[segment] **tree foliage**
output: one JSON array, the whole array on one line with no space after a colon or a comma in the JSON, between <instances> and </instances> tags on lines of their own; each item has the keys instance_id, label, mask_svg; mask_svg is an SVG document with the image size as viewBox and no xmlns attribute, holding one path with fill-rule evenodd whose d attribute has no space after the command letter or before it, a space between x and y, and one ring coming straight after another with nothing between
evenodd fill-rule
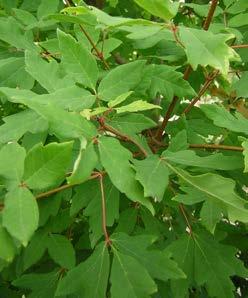
<instances>
[{"instance_id":1,"label":"tree foliage","mask_svg":"<svg viewBox=\"0 0 248 298\"><path fill-rule=\"evenodd\" d=\"M85 297L94 298L166 298L207 297L228 298L248 295L248 244L247 240L248 222L248 112L247 101L248 67L247 0L196 0L192 1L148 0L65 1L53 0L0 0L0 252L0 297L67 298Z\"/></svg>"}]
</instances>

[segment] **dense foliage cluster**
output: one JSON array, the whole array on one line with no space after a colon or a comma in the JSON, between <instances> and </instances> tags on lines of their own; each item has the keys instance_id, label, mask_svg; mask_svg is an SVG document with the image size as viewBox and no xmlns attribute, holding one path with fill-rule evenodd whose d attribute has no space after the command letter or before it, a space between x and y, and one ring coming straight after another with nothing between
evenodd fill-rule
<instances>
[{"instance_id":1,"label":"dense foliage cluster","mask_svg":"<svg viewBox=\"0 0 248 298\"><path fill-rule=\"evenodd\" d=\"M248 0L195 0L189 1L149 0L62 1L56 0L0 0L0 273L0 298L26 297L33 298L122 298L247 297L248 229L248 110L246 100L248 96Z\"/></svg>"}]
</instances>

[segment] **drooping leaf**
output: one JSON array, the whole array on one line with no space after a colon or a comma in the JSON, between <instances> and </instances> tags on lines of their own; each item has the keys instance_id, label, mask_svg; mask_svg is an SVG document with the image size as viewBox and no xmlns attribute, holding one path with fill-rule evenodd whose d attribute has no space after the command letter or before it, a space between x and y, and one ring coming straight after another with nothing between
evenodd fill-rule
<instances>
[{"instance_id":1,"label":"drooping leaf","mask_svg":"<svg viewBox=\"0 0 248 298\"><path fill-rule=\"evenodd\" d=\"M48 252L52 259L57 263L63 268L70 269L74 267L75 265L75 252L73 247L69 239L62 235L50 234L48 238L47 239L47 244Z\"/></svg>"},{"instance_id":2,"label":"drooping leaf","mask_svg":"<svg viewBox=\"0 0 248 298\"><path fill-rule=\"evenodd\" d=\"M127 298L126 297L134 298L149 297L158 290L155 283L150 276L144 266L141 265L137 260L132 257L128 255L123 254L116 250L114 250L114 255L110 278L111 284L111 297ZM122 289L120 292L120 288Z\"/></svg>"},{"instance_id":3,"label":"drooping leaf","mask_svg":"<svg viewBox=\"0 0 248 298\"><path fill-rule=\"evenodd\" d=\"M165 20L168 20L172 18L176 15L178 8L178 3L173 3L168 0L162 1L164 0L156 0L152 1L146 0L135 0L136 3L143 8L152 14L161 18Z\"/></svg>"},{"instance_id":4,"label":"drooping leaf","mask_svg":"<svg viewBox=\"0 0 248 298\"><path fill-rule=\"evenodd\" d=\"M141 185L135 180L135 173L129 161L132 160L132 156L130 152L126 149L116 140L112 138L102 137L99 141L99 148L101 161L111 180L116 187L122 192L126 194L129 199L139 202L148 208L153 213L153 207L149 200L144 197L143 194Z\"/></svg>"},{"instance_id":5,"label":"drooping leaf","mask_svg":"<svg viewBox=\"0 0 248 298\"><path fill-rule=\"evenodd\" d=\"M39 216L38 207L35 199L31 192L26 188L22 187L18 187L18 188L11 190L6 196L5 200L5 204L3 212L3 225L13 237L17 238L25 246L26 246L32 235L38 226L38 220Z\"/></svg>"},{"instance_id":6,"label":"drooping leaf","mask_svg":"<svg viewBox=\"0 0 248 298\"><path fill-rule=\"evenodd\" d=\"M106 295L107 284L109 272L109 256L107 248L105 243L100 243L88 259L69 271L65 277L60 281L56 294L58 296L71 294L80 291L80 297L104 298Z\"/></svg>"},{"instance_id":7,"label":"drooping leaf","mask_svg":"<svg viewBox=\"0 0 248 298\"><path fill-rule=\"evenodd\" d=\"M237 56L232 48L227 45L225 42L234 37L232 35L222 34L214 34L209 31L205 31L197 29L182 27L180 27L180 38L182 42L185 47L186 54L189 62L194 70L200 65L204 67L209 65L221 71L222 73L227 74L229 66L229 60L232 59L237 58Z\"/></svg>"},{"instance_id":8,"label":"drooping leaf","mask_svg":"<svg viewBox=\"0 0 248 298\"><path fill-rule=\"evenodd\" d=\"M130 63L119 66L109 72L100 83L98 90L98 97L103 100L108 101L114 100L120 95L131 90L138 84L141 79L141 73L145 65L145 61L136 61L131 63Z\"/></svg>"},{"instance_id":9,"label":"drooping leaf","mask_svg":"<svg viewBox=\"0 0 248 298\"><path fill-rule=\"evenodd\" d=\"M143 185L144 189L144 195L147 197L151 196L155 198L156 200L161 201L163 197L165 190L168 184L168 175L169 177L168 169L166 165L163 160L156 155L152 155L141 161L137 160L134 161L134 165L136 173L136 179Z\"/></svg>"},{"instance_id":10,"label":"drooping leaf","mask_svg":"<svg viewBox=\"0 0 248 298\"><path fill-rule=\"evenodd\" d=\"M45 146L43 146L40 144L31 149L27 155L25 161L25 165L24 180L28 187L32 189L44 189L49 187L54 186L60 183L64 180L66 172L68 168L70 160L71 160L72 142L58 144L56 143L51 143Z\"/></svg>"}]
</instances>

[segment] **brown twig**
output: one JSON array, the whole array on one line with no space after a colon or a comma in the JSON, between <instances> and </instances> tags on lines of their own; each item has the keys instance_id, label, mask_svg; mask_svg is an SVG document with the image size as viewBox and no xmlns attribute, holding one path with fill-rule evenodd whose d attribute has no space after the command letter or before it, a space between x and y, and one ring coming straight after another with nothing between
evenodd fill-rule
<instances>
[{"instance_id":1,"label":"brown twig","mask_svg":"<svg viewBox=\"0 0 248 298\"><path fill-rule=\"evenodd\" d=\"M35 198L38 200L46 198L52 195L62 191L66 189L68 189L78 185L82 183L76 183L74 184L66 184L51 190L38 194ZM99 172L93 172L89 178L87 179L89 180L94 179L99 177ZM2 202L0 205L0 211L4 209L4 205ZM103 175L103 173L100 174Z\"/></svg>"},{"instance_id":2,"label":"brown twig","mask_svg":"<svg viewBox=\"0 0 248 298\"><path fill-rule=\"evenodd\" d=\"M80 29L83 33L91 45L92 47L95 51L97 56L103 63L106 69L109 70L110 68L108 64L104 58L103 53L100 51L99 51L91 37L88 33L81 24L80 26L79 24ZM66 0L66 4L69 8L71 5L71 4L69 0Z\"/></svg>"},{"instance_id":3,"label":"brown twig","mask_svg":"<svg viewBox=\"0 0 248 298\"><path fill-rule=\"evenodd\" d=\"M236 151L242 152L244 149L243 147L235 146L224 145L218 144L191 144L190 143L189 148L196 149L204 149L219 150Z\"/></svg>"},{"instance_id":4,"label":"brown twig","mask_svg":"<svg viewBox=\"0 0 248 298\"><path fill-rule=\"evenodd\" d=\"M46 192L40 194L36 196L36 199L40 199L45 198L49 196L59 192L66 189L71 188L77 185L79 185L78 183L76 184L66 184L59 187ZM90 176L88 180L94 179L98 177L99 177L99 173L97 172L95 173L94 173Z\"/></svg>"},{"instance_id":5,"label":"brown twig","mask_svg":"<svg viewBox=\"0 0 248 298\"><path fill-rule=\"evenodd\" d=\"M218 0L212 0L209 11L208 10L208 14L203 26L203 29L207 31L208 30L214 15L214 13L216 9L218 2Z\"/></svg>"},{"instance_id":6,"label":"brown twig","mask_svg":"<svg viewBox=\"0 0 248 298\"><path fill-rule=\"evenodd\" d=\"M101 117L99 121L99 123L101 127L101 129L109 132L115 135L121 139L121 140L132 143L142 152L145 157L149 156L148 155L148 154L144 148L134 139L129 136L124 134L112 127L106 124L105 123L103 118Z\"/></svg>"},{"instance_id":7,"label":"brown twig","mask_svg":"<svg viewBox=\"0 0 248 298\"><path fill-rule=\"evenodd\" d=\"M104 189L103 181L103 177L100 173L99 176L99 178L101 194L102 202L102 227L105 239L105 242L107 246L109 246L111 245L111 241L107 230L107 222L106 217L107 219L106 208L106 203Z\"/></svg>"},{"instance_id":8,"label":"brown twig","mask_svg":"<svg viewBox=\"0 0 248 298\"><path fill-rule=\"evenodd\" d=\"M184 110L182 113L182 115L183 115L189 112L193 107L200 99L203 94L204 96L204 94L211 84L216 77L219 73L219 71L217 70L215 71L213 71L207 78L204 84L198 93L198 94L190 103Z\"/></svg>"},{"instance_id":9,"label":"brown twig","mask_svg":"<svg viewBox=\"0 0 248 298\"><path fill-rule=\"evenodd\" d=\"M97 56L103 63L106 69L109 70L110 68L108 64L104 58L103 53L99 51L94 42L90 36L87 32L82 25L79 25L80 29L83 33L91 45L92 47L95 51Z\"/></svg>"},{"instance_id":10,"label":"brown twig","mask_svg":"<svg viewBox=\"0 0 248 298\"><path fill-rule=\"evenodd\" d=\"M247 48L248 48L248 44L241 44L240 45L236 45L230 46L234 49Z\"/></svg>"},{"instance_id":11,"label":"brown twig","mask_svg":"<svg viewBox=\"0 0 248 298\"><path fill-rule=\"evenodd\" d=\"M219 150L232 151L243 152L244 148L243 147L226 145L218 144L188 144L189 148L194 149L198 149L215 150ZM152 138L151 141L155 143L158 147L163 148L163 147L165 148L169 147L169 144L167 144L160 142L154 138Z\"/></svg>"}]
</instances>

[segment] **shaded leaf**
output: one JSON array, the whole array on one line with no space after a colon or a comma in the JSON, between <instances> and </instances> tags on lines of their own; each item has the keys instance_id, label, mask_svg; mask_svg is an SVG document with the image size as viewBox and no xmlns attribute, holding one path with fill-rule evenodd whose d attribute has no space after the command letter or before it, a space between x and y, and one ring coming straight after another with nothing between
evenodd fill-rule
<instances>
[{"instance_id":1,"label":"shaded leaf","mask_svg":"<svg viewBox=\"0 0 248 298\"><path fill-rule=\"evenodd\" d=\"M107 248L105 243L100 243L88 259L69 271L65 277L60 281L58 288L56 292L56 296L67 295L76 292L80 290L80 297L104 298L106 295L107 284L109 272L109 256Z\"/></svg>"},{"instance_id":2,"label":"shaded leaf","mask_svg":"<svg viewBox=\"0 0 248 298\"><path fill-rule=\"evenodd\" d=\"M75 257L75 252L73 247L69 239L62 235L50 234L48 238L47 239L47 246L49 254L53 260L57 263L63 268L70 269L74 267L76 262Z\"/></svg>"}]
</instances>

